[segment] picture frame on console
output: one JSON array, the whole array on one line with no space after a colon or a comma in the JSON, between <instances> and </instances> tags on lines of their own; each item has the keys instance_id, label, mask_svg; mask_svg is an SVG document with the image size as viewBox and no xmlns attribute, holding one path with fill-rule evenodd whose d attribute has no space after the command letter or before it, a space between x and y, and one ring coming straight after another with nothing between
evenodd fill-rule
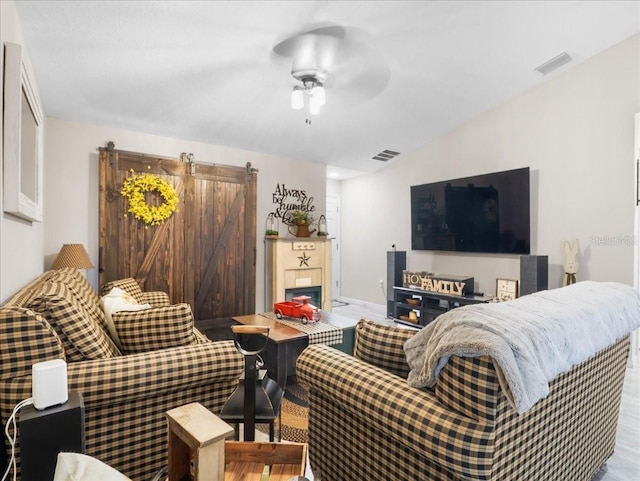
<instances>
[{"instance_id":1,"label":"picture frame on console","mask_svg":"<svg viewBox=\"0 0 640 481\"><path fill-rule=\"evenodd\" d=\"M501 301L505 301L512 300L518 297L518 281L511 279L505 279L497 278L496 281L496 297Z\"/></svg>"}]
</instances>

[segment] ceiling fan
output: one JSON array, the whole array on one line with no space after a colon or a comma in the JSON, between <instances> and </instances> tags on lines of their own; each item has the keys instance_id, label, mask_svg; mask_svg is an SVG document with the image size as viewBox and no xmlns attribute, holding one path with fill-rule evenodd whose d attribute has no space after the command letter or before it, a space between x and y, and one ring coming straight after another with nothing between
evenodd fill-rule
<instances>
[{"instance_id":1,"label":"ceiling fan","mask_svg":"<svg viewBox=\"0 0 640 481\"><path fill-rule=\"evenodd\" d=\"M307 104L310 114L317 115L326 102L325 86L341 105L372 98L383 90L389 82L390 74L388 64L382 56L357 39L358 33L356 29L335 25L325 25L310 28L286 38L273 46L273 53L279 57L287 59L291 62L291 74L297 82L291 93L291 107L297 110L302 109Z\"/></svg>"}]
</instances>

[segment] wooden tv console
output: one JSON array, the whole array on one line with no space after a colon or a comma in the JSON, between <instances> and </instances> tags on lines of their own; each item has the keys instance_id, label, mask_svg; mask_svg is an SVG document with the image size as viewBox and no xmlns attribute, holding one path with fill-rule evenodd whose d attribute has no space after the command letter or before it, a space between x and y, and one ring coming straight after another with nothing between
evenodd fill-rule
<instances>
[{"instance_id":1,"label":"wooden tv console","mask_svg":"<svg viewBox=\"0 0 640 481\"><path fill-rule=\"evenodd\" d=\"M394 287L394 295L393 316L395 322L406 325L419 328L424 327L438 316L443 313L460 306L489 302L491 298L480 296L461 296L431 292L420 289L400 287ZM411 319L410 312L414 312L416 319Z\"/></svg>"}]
</instances>

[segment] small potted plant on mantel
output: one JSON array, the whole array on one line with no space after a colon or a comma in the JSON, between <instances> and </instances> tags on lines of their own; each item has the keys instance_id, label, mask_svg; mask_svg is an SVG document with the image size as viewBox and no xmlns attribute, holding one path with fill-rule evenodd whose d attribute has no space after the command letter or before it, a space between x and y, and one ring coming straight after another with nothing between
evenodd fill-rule
<instances>
[{"instance_id":1,"label":"small potted plant on mantel","mask_svg":"<svg viewBox=\"0 0 640 481\"><path fill-rule=\"evenodd\" d=\"M292 224L289 227L289 232L293 235L297 237L308 237L316 231L314 230L309 230L309 227L314 220L313 216L307 211L301 210L293 210L290 215L290 219ZM294 232L291 231L291 226L296 225L296 231Z\"/></svg>"}]
</instances>

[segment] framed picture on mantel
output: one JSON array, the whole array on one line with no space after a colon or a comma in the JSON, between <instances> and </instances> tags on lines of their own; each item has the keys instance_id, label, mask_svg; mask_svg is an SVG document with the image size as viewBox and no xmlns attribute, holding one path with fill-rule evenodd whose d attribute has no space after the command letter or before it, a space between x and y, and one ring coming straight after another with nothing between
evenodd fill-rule
<instances>
[{"instance_id":1,"label":"framed picture on mantel","mask_svg":"<svg viewBox=\"0 0 640 481\"><path fill-rule=\"evenodd\" d=\"M502 279L498 278L496 281L496 297L501 301L505 301L512 300L518 297L518 281L509 279Z\"/></svg>"}]
</instances>

